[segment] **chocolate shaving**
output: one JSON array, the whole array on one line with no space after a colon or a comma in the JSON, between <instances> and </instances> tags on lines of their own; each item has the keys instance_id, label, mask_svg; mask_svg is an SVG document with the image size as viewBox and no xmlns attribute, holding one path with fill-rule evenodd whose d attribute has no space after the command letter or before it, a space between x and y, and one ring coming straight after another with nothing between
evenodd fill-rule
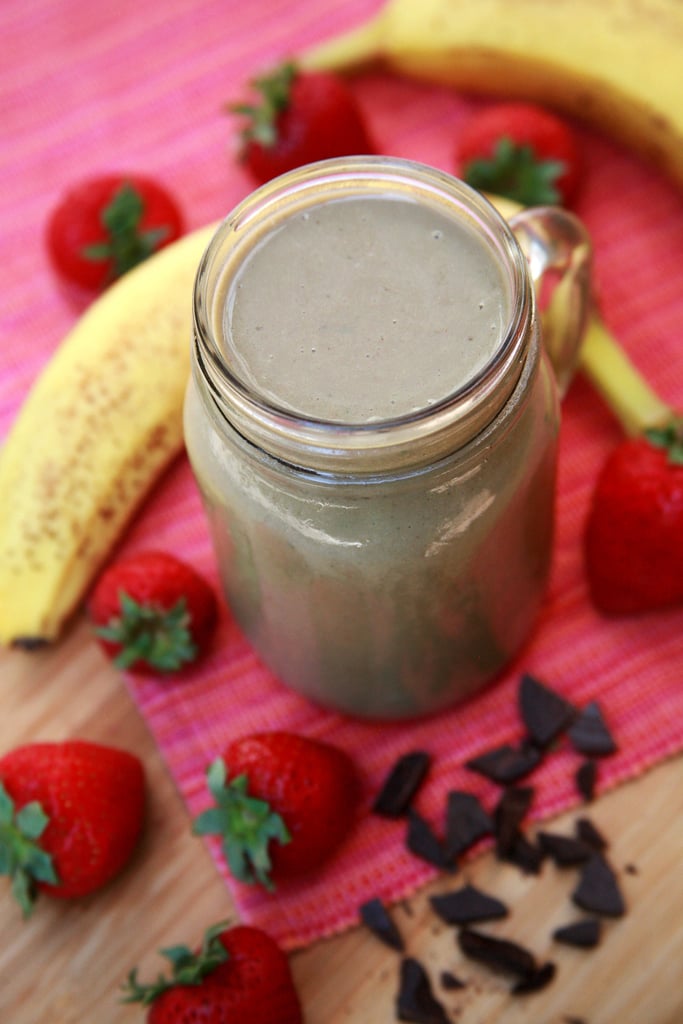
<instances>
[{"instance_id":1,"label":"chocolate shaving","mask_svg":"<svg viewBox=\"0 0 683 1024\"><path fill-rule=\"evenodd\" d=\"M407 957L402 960L400 971L400 986L396 1004L397 1020L417 1024L449 1024L449 1020L443 1007L434 996L428 975L422 965L415 958Z\"/></svg>"},{"instance_id":2,"label":"chocolate shaving","mask_svg":"<svg viewBox=\"0 0 683 1024\"><path fill-rule=\"evenodd\" d=\"M597 779L597 764L595 760L591 758L584 761L579 767L576 772L575 778L576 786L580 796L587 802L591 802L595 794L595 787Z\"/></svg>"},{"instance_id":3,"label":"chocolate shaving","mask_svg":"<svg viewBox=\"0 0 683 1024\"><path fill-rule=\"evenodd\" d=\"M557 928L553 933L553 938L557 941L572 946L582 948L592 948L598 945L601 935L602 925L600 920L596 918L588 918Z\"/></svg>"},{"instance_id":4,"label":"chocolate shaving","mask_svg":"<svg viewBox=\"0 0 683 1024\"><path fill-rule=\"evenodd\" d=\"M369 930L386 945L402 953L405 947L403 939L399 931L386 908L379 898L372 898L361 905L359 909L360 918Z\"/></svg>"},{"instance_id":5,"label":"chocolate shaving","mask_svg":"<svg viewBox=\"0 0 683 1024\"><path fill-rule=\"evenodd\" d=\"M608 848L608 842L589 818L583 817L577 820L575 826L577 836L583 842L597 852L601 852Z\"/></svg>"},{"instance_id":6,"label":"chocolate shaving","mask_svg":"<svg viewBox=\"0 0 683 1024\"><path fill-rule=\"evenodd\" d=\"M536 969L532 974L527 977L523 978L515 984L511 990L512 995L531 993L542 990L554 979L556 972L556 965L552 962L548 961Z\"/></svg>"},{"instance_id":7,"label":"chocolate shaving","mask_svg":"<svg viewBox=\"0 0 683 1024\"><path fill-rule=\"evenodd\" d=\"M587 756L607 756L614 753L619 749L605 721L599 704L595 701L590 703L583 709L570 728L568 733L571 743L578 752Z\"/></svg>"},{"instance_id":8,"label":"chocolate shaving","mask_svg":"<svg viewBox=\"0 0 683 1024\"><path fill-rule=\"evenodd\" d=\"M625 913L625 903L616 877L610 866L602 855L595 852L592 857L583 866L579 883L572 895L572 899L578 906L587 911L610 917L619 917Z\"/></svg>"},{"instance_id":9,"label":"chocolate shaving","mask_svg":"<svg viewBox=\"0 0 683 1024\"><path fill-rule=\"evenodd\" d=\"M476 841L494 832L494 822L491 816L486 812L479 799L474 794L455 790L448 793L447 800L445 836L445 850L447 859L455 859L473 846Z\"/></svg>"},{"instance_id":10,"label":"chocolate shaving","mask_svg":"<svg viewBox=\"0 0 683 1024\"><path fill-rule=\"evenodd\" d=\"M502 785L512 784L531 773L538 765L542 758L542 752L531 743L523 743L516 748L506 743L465 762L465 767L482 775L492 781Z\"/></svg>"},{"instance_id":11,"label":"chocolate shaving","mask_svg":"<svg viewBox=\"0 0 683 1024\"><path fill-rule=\"evenodd\" d=\"M531 787L507 787L494 810L494 819L496 842L496 854L499 859L516 865L526 873L537 874L540 870L544 854L541 849L533 844L521 831L521 824L533 800L536 791Z\"/></svg>"},{"instance_id":12,"label":"chocolate shaving","mask_svg":"<svg viewBox=\"0 0 683 1024\"><path fill-rule=\"evenodd\" d=\"M526 874L539 874L541 869L545 854L543 850L526 837L523 833L519 832L505 850L497 850L497 856L501 860L519 867Z\"/></svg>"},{"instance_id":13,"label":"chocolate shaving","mask_svg":"<svg viewBox=\"0 0 683 1024\"><path fill-rule=\"evenodd\" d=\"M512 786L505 789L494 810L494 826L498 852L503 853L511 847L518 836L521 824L526 816L535 796L535 790L531 787L516 787Z\"/></svg>"},{"instance_id":14,"label":"chocolate shaving","mask_svg":"<svg viewBox=\"0 0 683 1024\"><path fill-rule=\"evenodd\" d=\"M376 814L384 817L397 818L406 814L429 769L431 761L430 755L423 751L414 751L400 757L391 770L374 802L372 809Z\"/></svg>"},{"instance_id":15,"label":"chocolate shaving","mask_svg":"<svg viewBox=\"0 0 683 1024\"><path fill-rule=\"evenodd\" d=\"M512 941L491 936L475 930L464 928L458 934L458 944L464 955L486 965L494 970L513 975L523 979L531 976L538 970L533 956L527 949Z\"/></svg>"},{"instance_id":16,"label":"chocolate shaving","mask_svg":"<svg viewBox=\"0 0 683 1024\"><path fill-rule=\"evenodd\" d=\"M584 863L593 855L594 851L592 847L581 840L581 839L543 831L539 831L537 838L541 848L559 867L572 866Z\"/></svg>"},{"instance_id":17,"label":"chocolate shaving","mask_svg":"<svg viewBox=\"0 0 683 1024\"><path fill-rule=\"evenodd\" d=\"M430 903L435 913L448 924L461 925L502 918L508 915L508 909L504 903L471 885L467 884L458 890L448 893L437 895L430 898Z\"/></svg>"},{"instance_id":18,"label":"chocolate shaving","mask_svg":"<svg viewBox=\"0 0 683 1024\"><path fill-rule=\"evenodd\" d=\"M518 699L521 717L533 742L543 748L548 747L559 735L567 730L577 716L577 709L560 695L536 678L529 674L524 674L521 679L518 694Z\"/></svg>"},{"instance_id":19,"label":"chocolate shaving","mask_svg":"<svg viewBox=\"0 0 683 1024\"><path fill-rule=\"evenodd\" d=\"M421 859L441 869L451 868L451 863L446 860L444 849L440 840L434 832L428 822L414 809L409 809L408 814L408 826L406 834L406 846L408 850Z\"/></svg>"}]
</instances>

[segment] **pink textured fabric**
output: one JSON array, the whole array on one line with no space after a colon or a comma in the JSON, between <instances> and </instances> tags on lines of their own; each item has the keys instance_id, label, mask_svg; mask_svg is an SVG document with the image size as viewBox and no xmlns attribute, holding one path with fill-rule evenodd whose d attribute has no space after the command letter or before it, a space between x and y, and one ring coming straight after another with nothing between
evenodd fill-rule
<instances>
[{"instance_id":1,"label":"pink textured fabric","mask_svg":"<svg viewBox=\"0 0 683 1024\"><path fill-rule=\"evenodd\" d=\"M0 168L2 327L0 354L0 433L5 434L25 393L75 317L56 289L43 249L42 230L48 212L65 186L84 175L111 169L137 169L160 177L181 199L190 229L222 217L252 186L233 158L232 125L222 112L223 103L237 97L245 80L275 61L357 22L379 7L377 0L252 0L247 4L217 0L171 0L159 6L124 0L109 6L78 0L6 0L0 7L4 58L0 70L3 146ZM680 750L683 745L682 610L610 622L597 614L588 601L581 559L581 538L590 494L600 463L621 434L607 411L583 379L577 379L564 403L558 506L558 531L552 585L537 630L521 656L498 683L476 699L435 720L392 726L364 724L318 709L286 690L263 669L224 608L212 654L188 680L173 682L128 679L128 685L163 754L192 817L209 804L204 769L232 737L260 728L287 728L336 743L355 758L365 782L365 810L397 754L419 747L432 752L435 768L419 799L418 808L439 828L447 789L468 788L491 806L497 789L461 766L466 759L490 746L521 736L515 693L522 670L536 673L578 704L599 699L621 747L620 753L600 764L599 791L607 790ZM683 315L683 198L676 187L630 153L582 128L586 162L585 182L578 208L595 240L597 278L605 320L666 400L683 408L683 359L679 348ZM264 926L289 949L354 924L359 903L374 894L390 900L409 894L433 875L433 870L402 849L403 826L365 813L347 844L325 872L303 884L282 887L275 897L231 883L217 847L211 846L243 918ZM373 71L353 82L381 151L453 169L452 149L459 125L482 102ZM126 550L160 545L190 559L216 583L216 572L203 515L187 463L181 459L166 476L124 540ZM578 801L572 778L579 756L563 745L535 775L537 817L559 811Z\"/></svg>"}]
</instances>

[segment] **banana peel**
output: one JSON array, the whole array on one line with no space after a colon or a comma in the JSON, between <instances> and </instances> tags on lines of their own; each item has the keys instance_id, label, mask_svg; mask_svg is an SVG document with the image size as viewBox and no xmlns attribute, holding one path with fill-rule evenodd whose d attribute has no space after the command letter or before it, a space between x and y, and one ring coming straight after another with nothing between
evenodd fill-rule
<instances>
[{"instance_id":1,"label":"banana peel","mask_svg":"<svg viewBox=\"0 0 683 1024\"><path fill-rule=\"evenodd\" d=\"M376 60L397 73L483 95L534 100L578 118L640 153L679 183L683 185L683 77L680 66L683 49L683 4L678 0L574 0L560 3L549 0L402 0L389 0L370 20L299 54L298 63L304 69L348 71Z\"/></svg>"},{"instance_id":2,"label":"banana peel","mask_svg":"<svg viewBox=\"0 0 683 1024\"><path fill-rule=\"evenodd\" d=\"M189 367L192 314L192 282L202 255L216 227L212 225L190 234L162 250L123 277L94 302L57 349L29 393L0 452L0 643L33 648L57 638L126 526L157 478L183 448L182 408Z\"/></svg>"}]
</instances>

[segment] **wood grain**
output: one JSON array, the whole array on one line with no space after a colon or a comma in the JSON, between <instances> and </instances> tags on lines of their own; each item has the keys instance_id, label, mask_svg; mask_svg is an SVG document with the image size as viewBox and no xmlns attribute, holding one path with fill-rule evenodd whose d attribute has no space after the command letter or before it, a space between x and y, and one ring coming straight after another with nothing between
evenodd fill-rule
<instances>
[{"instance_id":1,"label":"wood grain","mask_svg":"<svg viewBox=\"0 0 683 1024\"><path fill-rule=\"evenodd\" d=\"M457 1024L564 1024L574 1017L590 1024L679 1024L683 1019L683 757L675 758L595 802L587 812L611 842L609 852L630 908L624 919L607 922L599 949L588 952L561 947L550 938L553 928L580 916L569 900L575 873L546 864L540 877L530 877L486 854L452 878L440 879L392 911L406 941L406 952L423 960L438 996ZM79 622L56 648L38 653L0 652L0 752L30 740L78 736L125 746L143 759L149 783L148 827L133 863L112 885L96 896L70 905L42 897L31 920L24 922L11 899L7 879L0 880L0 1024L132 1024L145 1018L139 1007L119 1004L119 988L133 964L145 979L163 966L156 951L167 944L197 941L207 924L236 915L229 895L202 843L191 835L188 817L157 749L123 683L94 644L85 623ZM360 927L290 956L308 1024L391 1024L394 1020L400 957ZM515 999L508 995L509 981L463 959L457 949L454 930L438 921L429 904L429 895L462 885L464 877L508 902L512 914L486 930L526 943L539 960L554 959L559 973L546 991ZM440 986L440 971L450 969L468 983L464 990L448 993ZM552 827L569 832L578 811L560 817Z\"/></svg>"}]
</instances>

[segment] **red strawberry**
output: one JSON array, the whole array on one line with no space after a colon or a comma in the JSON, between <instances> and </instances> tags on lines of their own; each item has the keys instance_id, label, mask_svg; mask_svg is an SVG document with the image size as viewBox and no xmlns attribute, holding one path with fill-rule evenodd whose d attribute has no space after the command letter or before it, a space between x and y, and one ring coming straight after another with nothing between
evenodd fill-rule
<instances>
[{"instance_id":1,"label":"red strawberry","mask_svg":"<svg viewBox=\"0 0 683 1024\"><path fill-rule=\"evenodd\" d=\"M260 95L259 104L242 104L230 107L234 111L249 118L242 132L242 145L240 157L255 178L261 183L301 165L333 157L372 153L373 149L360 108L345 82L337 75L325 72L302 72L289 62L268 75L251 83Z\"/></svg>"},{"instance_id":2,"label":"red strawberry","mask_svg":"<svg viewBox=\"0 0 683 1024\"><path fill-rule=\"evenodd\" d=\"M597 481L588 518L585 539L586 568L592 597L597 607L606 613L627 614L657 609L683 602L683 432L680 427L673 426L665 431L648 432L647 437L622 441L608 458Z\"/></svg>"},{"instance_id":3,"label":"red strawberry","mask_svg":"<svg viewBox=\"0 0 683 1024\"><path fill-rule=\"evenodd\" d=\"M227 929L224 923L207 930L201 949L195 955L186 946L176 946L162 951L172 964L172 976L168 981L162 976L150 985L139 985L135 969L131 972L127 981L125 1002L139 1001L150 1008L147 1014L148 1024L302 1024L302 1012L285 954L265 932L254 927L238 926Z\"/></svg>"},{"instance_id":4,"label":"red strawberry","mask_svg":"<svg viewBox=\"0 0 683 1024\"><path fill-rule=\"evenodd\" d=\"M60 280L75 290L73 294L79 298L90 298L159 249L177 239L183 233L183 218L175 198L157 181L139 174L125 175L113 173L84 179L71 186L51 213L46 228L46 245L52 266Z\"/></svg>"},{"instance_id":5,"label":"red strawberry","mask_svg":"<svg viewBox=\"0 0 683 1024\"><path fill-rule=\"evenodd\" d=\"M217 618L217 602L212 588L192 567L165 552L148 551L131 555L111 564L103 573L97 583L89 601L89 613L102 646L120 668L157 673L173 672L196 660L207 646Z\"/></svg>"},{"instance_id":6,"label":"red strawberry","mask_svg":"<svg viewBox=\"0 0 683 1024\"><path fill-rule=\"evenodd\" d=\"M66 899L84 896L100 888L117 874L129 860L141 832L144 812L144 776L141 761L127 752L85 741L70 740L62 742L29 744L15 749L0 758L0 871L12 877L12 889L27 917L30 913L38 890Z\"/></svg>"},{"instance_id":7,"label":"red strawberry","mask_svg":"<svg viewBox=\"0 0 683 1024\"><path fill-rule=\"evenodd\" d=\"M355 768L347 754L330 744L283 731L254 734L238 739L229 745L223 757L213 762L207 773L208 785L217 805L199 816L193 825L196 835L222 835L224 854L232 874L241 881L273 888L271 877L277 881L313 872L335 852L351 828L355 814L359 789Z\"/></svg>"},{"instance_id":8,"label":"red strawberry","mask_svg":"<svg viewBox=\"0 0 683 1024\"><path fill-rule=\"evenodd\" d=\"M581 155L575 135L567 122L539 105L523 102L507 102L488 107L474 116L461 133L456 152L458 171L465 181L479 190L507 197L527 206L560 203L569 204L575 196L581 177Z\"/></svg>"}]
</instances>

